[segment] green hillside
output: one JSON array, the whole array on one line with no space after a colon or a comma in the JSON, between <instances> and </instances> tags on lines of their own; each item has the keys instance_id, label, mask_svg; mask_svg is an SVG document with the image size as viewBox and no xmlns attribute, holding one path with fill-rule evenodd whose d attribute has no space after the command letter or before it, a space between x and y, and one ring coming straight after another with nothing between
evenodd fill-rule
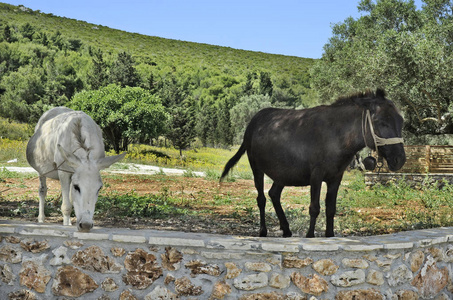
<instances>
[{"instance_id":1,"label":"green hillside","mask_svg":"<svg viewBox=\"0 0 453 300\"><path fill-rule=\"evenodd\" d=\"M149 59L158 64L157 68L162 69L166 66L175 66L182 69L189 66L199 68L207 67L221 70L230 69L238 73L244 73L250 70L265 70L274 73L284 73L288 76L301 80L307 79L308 70L313 63L313 59L295 57L240 50L230 48L197 43L173 40L127 32L68 18L60 17L6 4L0 2L0 19L4 22L20 25L29 23L38 29L47 32L53 32L60 31L65 37L82 40L85 45L89 45L113 52L128 51L135 57L140 57L145 61Z\"/></svg>"},{"instance_id":2,"label":"green hillside","mask_svg":"<svg viewBox=\"0 0 453 300\"><path fill-rule=\"evenodd\" d=\"M230 119L230 110L253 97L259 101L258 106L268 104L276 106L305 107L317 104L317 99L310 87L309 71L315 60L311 59L240 50L224 47L152 37L113 29L104 26L66 18L31 10L22 6L16 6L0 3L0 116L20 121L35 122L41 113L52 106L67 104L77 92L96 89L111 84L143 88L158 96L171 115L176 107L186 107L191 111L184 116L192 120L191 131L205 144L231 144L242 128L234 128ZM240 110L236 108L235 113L240 114Z\"/></svg>"}]
</instances>

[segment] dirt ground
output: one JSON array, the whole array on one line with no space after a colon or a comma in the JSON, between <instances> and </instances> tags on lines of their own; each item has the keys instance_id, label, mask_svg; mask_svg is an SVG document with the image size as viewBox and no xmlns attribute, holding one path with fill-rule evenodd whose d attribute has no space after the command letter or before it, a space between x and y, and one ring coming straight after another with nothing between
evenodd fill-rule
<instances>
[{"instance_id":1,"label":"dirt ground","mask_svg":"<svg viewBox=\"0 0 453 300\"><path fill-rule=\"evenodd\" d=\"M147 176L118 174L114 175L103 176L104 186L100 196L132 194L139 196L150 194L160 194L165 193L173 199L180 199L176 206L198 212L194 214L156 219L141 217L106 217L94 215L95 226L106 227L124 227L134 229L154 229L239 235L248 236L257 236L259 228L258 211L255 203L256 193L252 180L238 180L220 184L215 180L193 177L154 175ZM39 181L36 177L31 179L15 178L0 179L0 219L10 219L37 222ZM54 208L46 212L45 222L54 223L62 223L62 216L58 209L61 204L60 183L55 180L47 179L48 188L47 205ZM267 224L269 231L269 236L281 236L277 220L267 218ZM308 194L308 189L290 188L285 191L284 196ZM272 209L272 205L269 200L267 209ZM75 223L77 218L73 217L71 222ZM270 188L270 184L266 184L266 189ZM230 201L221 201L226 198ZM293 204L292 208L298 205Z\"/></svg>"},{"instance_id":2,"label":"dirt ground","mask_svg":"<svg viewBox=\"0 0 453 300\"><path fill-rule=\"evenodd\" d=\"M106 227L122 227L134 229L149 229L226 234L246 236L259 236L259 214L255 199L257 194L252 180L238 180L220 184L215 180L193 177L158 175L103 174L104 185L100 195L106 198L122 195L133 195L137 197L149 195L166 195L171 201L170 206L185 210L188 214L168 215L157 217L126 217L96 210L94 218L95 226ZM26 220L32 222L37 222L38 208L38 178L12 178L0 179L0 219ZM363 220L363 228L343 228L340 232L336 232L336 236L362 235L392 233L397 223L403 218L406 205L387 207L350 208ZM285 210L299 211L298 215L293 216L293 220L287 215L294 236L304 236L308 226L309 187L286 187L282 195L282 205ZM45 222L62 224L60 189L59 181L48 179L48 197ZM281 236L279 225L269 199L266 208L266 221L269 232L267 236ZM323 236L324 226L321 214L317 222L316 236ZM341 222L350 212L337 211L336 222ZM380 224L380 229L371 230L369 224ZM408 205L417 210L415 203ZM264 189L269 189L271 184L267 183ZM294 230L296 221L299 229ZM72 223L77 220L73 216Z\"/></svg>"}]
</instances>

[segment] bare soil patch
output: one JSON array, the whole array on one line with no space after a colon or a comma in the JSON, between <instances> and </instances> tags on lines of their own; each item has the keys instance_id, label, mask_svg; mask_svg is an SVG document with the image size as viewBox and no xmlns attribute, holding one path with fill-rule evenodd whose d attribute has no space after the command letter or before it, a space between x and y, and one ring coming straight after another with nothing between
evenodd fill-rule
<instances>
[{"instance_id":1,"label":"bare soil patch","mask_svg":"<svg viewBox=\"0 0 453 300\"><path fill-rule=\"evenodd\" d=\"M167 198L170 206L187 211L187 214L169 215L156 217L130 216L117 216L104 212L98 212L94 218L96 226L105 227L124 227L134 229L151 229L226 234L249 236L258 236L259 228L259 215L255 200L256 196L253 180L239 180L221 183L203 178L177 176L155 175L103 174L104 187L101 193L102 197L116 197L124 195L131 195L135 197L155 195ZM12 178L0 179L0 218L37 222L39 179ZM366 224L381 224L380 228L389 228L379 233L389 233L393 232L392 226L403 216L406 209L406 205L389 208L353 208L348 212L338 211L336 219L339 223L352 212L365 222L363 228L356 228L352 231L347 228L336 232L336 236L370 234L370 228ZM308 224L309 188L291 187L286 187L282 196L282 204L285 210L300 211L295 217L307 226L298 232L291 227L294 235L304 236ZM55 180L48 180L48 191L46 217L46 222L53 223L62 223L62 216L59 210L61 203L59 182ZM270 236L281 236L277 219L273 210L272 203L268 200L266 220ZM320 215L317 236L323 236L324 225ZM266 184L266 189L270 189L270 184ZM290 227L295 223L294 219L290 223ZM71 220L75 223L75 216Z\"/></svg>"},{"instance_id":2,"label":"bare soil patch","mask_svg":"<svg viewBox=\"0 0 453 300\"><path fill-rule=\"evenodd\" d=\"M257 223L254 217L241 204L241 199L245 197L249 200L255 198L253 180L240 180L220 184L216 181L193 177L154 175L147 176L141 175L128 175L120 174L103 176L104 187L100 196L115 196L129 194L140 196L165 194L173 201L172 205L187 209L191 213L186 216L170 216L163 218L130 217L118 216L118 217L95 215L95 225L102 227L124 227L134 229L141 229L146 228L153 229L226 234L245 235L255 236L258 231ZM5 178L0 183L0 218L37 222L39 179ZM60 181L47 179L48 190L46 207L54 208L46 212L46 222L53 223L62 223L62 216L58 208L61 204ZM231 200L227 201L218 200L226 197ZM77 220L73 216L72 220L73 224Z\"/></svg>"}]
</instances>

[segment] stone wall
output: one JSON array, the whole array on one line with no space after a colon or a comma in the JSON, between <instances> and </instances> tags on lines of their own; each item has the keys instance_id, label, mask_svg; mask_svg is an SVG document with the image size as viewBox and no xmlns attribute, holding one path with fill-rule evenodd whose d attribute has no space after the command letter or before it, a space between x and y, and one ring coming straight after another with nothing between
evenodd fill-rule
<instances>
[{"instance_id":1,"label":"stone wall","mask_svg":"<svg viewBox=\"0 0 453 300\"><path fill-rule=\"evenodd\" d=\"M431 174L409 173L384 173L366 172L364 174L365 184L368 186L373 186L378 183L386 185L390 183L394 183L400 180L403 180L413 187L420 187L425 184L441 186L445 184L445 182L449 183L450 185L453 184L453 174L437 174L435 173Z\"/></svg>"},{"instance_id":2,"label":"stone wall","mask_svg":"<svg viewBox=\"0 0 453 300\"><path fill-rule=\"evenodd\" d=\"M104 228L95 228L89 233L79 233L72 227L0 221L0 299L239 299L453 299L453 228L442 228L371 237L317 238L313 239L295 238L255 238L147 230L135 230Z\"/></svg>"}]
</instances>

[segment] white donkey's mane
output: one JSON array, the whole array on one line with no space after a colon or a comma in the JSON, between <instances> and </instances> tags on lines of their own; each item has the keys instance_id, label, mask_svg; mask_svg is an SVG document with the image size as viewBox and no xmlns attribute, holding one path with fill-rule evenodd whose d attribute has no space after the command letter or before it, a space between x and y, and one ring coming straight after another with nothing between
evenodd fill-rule
<instances>
[{"instance_id":1,"label":"white donkey's mane","mask_svg":"<svg viewBox=\"0 0 453 300\"><path fill-rule=\"evenodd\" d=\"M75 136L78 147L83 149L88 153L90 152L90 148L85 144L86 140L86 138L82 136L82 123L81 118L77 118L75 122L73 124L73 130L72 130Z\"/></svg>"}]
</instances>

